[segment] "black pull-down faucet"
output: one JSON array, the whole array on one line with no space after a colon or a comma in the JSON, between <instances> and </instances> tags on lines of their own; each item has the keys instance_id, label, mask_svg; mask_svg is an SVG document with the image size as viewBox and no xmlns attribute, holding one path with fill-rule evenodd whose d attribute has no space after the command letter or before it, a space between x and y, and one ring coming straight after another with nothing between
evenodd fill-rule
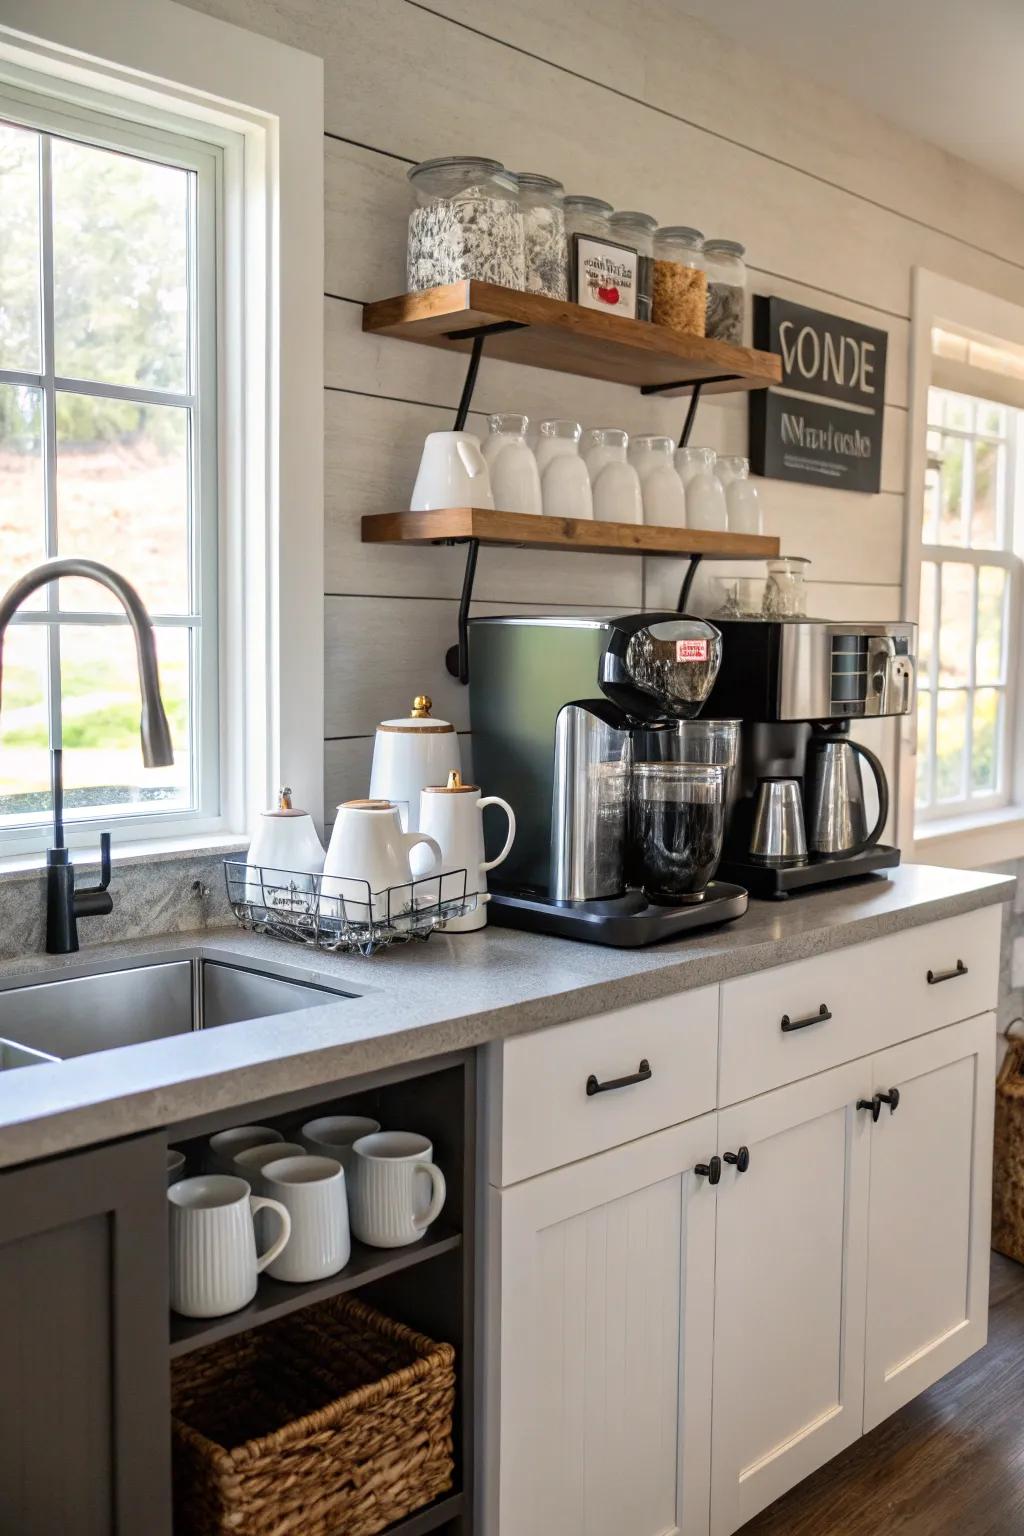
<instances>
[{"instance_id":1,"label":"black pull-down faucet","mask_svg":"<svg viewBox=\"0 0 1024 1536\"><path fill-rule=\"evenodd\" d=\"M88 559L56 558L44 562L16 581L0 601L0 697L2 701L3 647L6 630L14 613L33 592L50 582L68 576L92 578L106 587L118 598L132 626L136 645L142 702L140 728L143 759L147 767L170 766L173 762L173 748L160 690L153 628L147 611L134 587L114 569ZM101 876L99 885L75 891L75 871L64 838L62 747L51 743L51 778L53 809L53 842L47 853L47 915L46 952L53 954L69 954L78 950L77 918L84 916L107 915L114 909L108 888L111 880L110 832L101 833Z\"/></svg>"}]
</instances>

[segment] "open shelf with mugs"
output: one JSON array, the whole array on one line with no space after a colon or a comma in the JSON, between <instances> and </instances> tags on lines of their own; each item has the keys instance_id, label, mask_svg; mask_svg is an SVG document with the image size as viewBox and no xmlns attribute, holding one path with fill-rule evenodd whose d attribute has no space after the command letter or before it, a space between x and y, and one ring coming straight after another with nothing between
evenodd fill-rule
<instances>
[{"instance_id":1,"label":"open shelf with mugs","mask_svg":"<svg viewBox=\"0 0 1024 1536\"><path fill-rule=\"evenodd\" d=\"M689 396L689 403L679 440L680 449L688 446L702 392L751 391L782 382L780 356L603 312L574 303L471 279L367 304L362 312L364 332L469 354L467 370L452 435L464 434L485 344L492 358L639 388L644 395ZM528 514L457 505L430 512L390 512L363 517L362 542L466 544L467 552L458 623L458 643L446 653L447 670L465 685L469 677L467 627L479 549L484 544L583 552L680 555L689 561L676 606L683 613L701 559L766 559L780 553L777 538L647 524Z\"/></svg>"},{"instance_id":2,"label":"open shelf with mugs","mask_svg":"<svg viewBox=\"0 0 1024 1536\"><path fill-rule=\"evenodd\" d=\"M472 1397L475 1303L476 1053L464 1051L310 1087L174 1125L166 1135L185 1161L168 1159L168 1176L198 1185L238 1183L246 1209L248 1248L266 1256L290 1221L289 1240L246 1295L230 1297L234 1309L199 1317L206 1290L232 1262L230 1251L188 1269L198 1305L182 1292L181 1226L171 1219L171 1302L167 1338L174 1448L175 1528L221 1536L254 1499L268 1528L280 1528L311 1497L344 1529L387 1529L389 1536L426 1536L427 1531L457 1530L474 1502ZM320 1177L340 1196L352 1234L326 1265ZM199 1201L200 1223L220 1213Z\"/></svg>"}]
</instances>

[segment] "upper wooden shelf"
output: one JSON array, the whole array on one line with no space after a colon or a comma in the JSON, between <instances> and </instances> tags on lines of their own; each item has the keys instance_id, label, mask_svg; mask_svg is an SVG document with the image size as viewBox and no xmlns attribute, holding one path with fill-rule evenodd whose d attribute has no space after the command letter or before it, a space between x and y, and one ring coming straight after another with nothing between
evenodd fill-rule
<instances>
[{"instance_id":1,"label":"upper wooden shelf","mask_svg":"<svg viewBox=\"0 0 1024 1536\"><path fill-rule=\"evenodd\" d=\"M719 559L766 559L779 555L779 538L543 516L470 508L458 508L427 512L408 511L363 516L362 542L416 544L476 540L483 545L642 555L662 554Z\"/></svg>"},{"instance_id":2,"label":"upper wooden shelf","mask_svg":"<svg viewBox=\"0 0 1024 1536\"><path fill-rule=\"evenodd\" d=\"M683 336L653 324L594 311L577 305L476 281L467 281L371 303L363 307L363 331L468 353L476 334L485 333L487 357L633 386L670 396L687 394L698 382L706 393L757 389L781 382L781 361L778 355L704 338Z\"/></svg>"}]
</instances>

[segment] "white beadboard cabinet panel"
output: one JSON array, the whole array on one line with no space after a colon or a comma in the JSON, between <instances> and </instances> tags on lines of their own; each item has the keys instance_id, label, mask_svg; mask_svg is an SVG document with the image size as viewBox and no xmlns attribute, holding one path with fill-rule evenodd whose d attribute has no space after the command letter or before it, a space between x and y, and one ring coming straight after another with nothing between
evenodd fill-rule
<instances>
[{"instance_id":1,"label":"white beadboard cabinet panel","mask_svg":"<svg viewBox=\"0 0 1024 1536\"><path fill-rule=\"evenodd\" d=\"M984 1345L987 1337L991 1174L995 1062L995 1017L990 1013L893 1048L873 1058L873 1092L900 1092L895 1112L884 1106L872 1131L864 1427L866 1433Z\"/></svg>"},{"instance_id":2,"label":"white beadboard cabinet panel","mask_svg":"<svg viewBox=\"0 0 1024 1536\"><path fill-rule=\"evenodd\" d=\"M488 1349L500 1382L500 1399L490 1417L482 1464L488 1481L482 1530L507 1536L625 1536L707 1536L710 1459L709 1401L714 1308L715 1192L692 1169L711 1155L715 1132L712 1114L490 1195L490 1236L498 1250L488 1267L496 1288L488 1297Z\"/></svg>"},{"instance_id":3,"label":"white beadboard cabinet panel","mask_svg":"<svg viewBox=\"0 0 1024 1536\"><path fill-rule=\"evenodd\" d=\"M408 509L425 434L452 429L451 411L401 400L328 391L325 406L325 586L328 594L366 594L451 597L460 594L466 555L464 548L377 545L361 543L362 515ZM537 602L608 605L623 609L639 606L642 592L642 559L603 555L583 555L497 548L481 551L474 591L482 599L503 602L529 596ZM486 423L478 416L472 425L486 431ZM427 350L405 347L408 352Z\"/></svg>"},{"instance_id":4,"label":"white beadboard cabinet panel","mask_svg":"<svg viewBox=\"0 0 1024 1536\"><path fill-rule=\"evenodd\" d=\"M965 161L913 136L834 91L787 71L766 67L765 58L683 13L676 0L587 0L585 26L571 6L552 6L545 0L526 0L512 12L498 0L437 0L431 9L520 48L528 35L530 51L568 69L677 115L702 128L747 145L890 208L1016 259L1024 237L1024 204L1004 184ZM625 50L625 37L635 45Z\"/></svg>"},{"instance_id":5,"label":"white beadboard cabinet panel","mask_svg":"<svg viewBox=\"0 0 1024 1536\"><path fill-rule=\"evenodd\" d=\"M328 597L326 601L325 735L332 738L371 735L381 719L408 715L413 697L423 692L433 699L433 715L453 722L458 730L469 729L468 689L450 676L445 665L445 652L456 641L458 602L446 599L385 598L368 596ZM526 614L551 612L551 604L482 602L472 604L472 615L504 613ZM622 612L612 607L578 606L562 603L558 611L583 614Z\"/></svg>"},{"instance_id":6,"label":"white beadboard cabinet panel","mask_svg":"<svg viewBox=\"0 0 1024 1536\"><path fill-rule=\"evenodd\" d=\"M870 1092L870 1061L845 1066L719 1112L719 1153L748 1146L750 1162L745 1174L726 1166L718 1192L716 1264L716 1326L713 1395L711 1536L728 1536L761 1509L859 1437L862 1428L870 1118L854 1108L857 1099Z\"/></svg>"},{"instance_id":7,"label":"white beadboard cabinet panel","mask_svg":"<svg viewBox=\"0 0 1024 1536\"><path fill-rule=\"evenodd\" d=\"M511 165L541 165L575 189L581 185L619 206L650 208L664 222L685 218L703 228L727 228L746 241L754 265L906 316L911 266L919 264L1018 301L1024 290L1024 270L1013 262L990 255L723 138L719 138L487 38L399 0L350 0L331 88L327 92L328 130L345 138L412 159L464 151L466 144L487 144L489 153ZM671 166L671 208L665 208L667 166Z\"/></svg>"}]
</instances>

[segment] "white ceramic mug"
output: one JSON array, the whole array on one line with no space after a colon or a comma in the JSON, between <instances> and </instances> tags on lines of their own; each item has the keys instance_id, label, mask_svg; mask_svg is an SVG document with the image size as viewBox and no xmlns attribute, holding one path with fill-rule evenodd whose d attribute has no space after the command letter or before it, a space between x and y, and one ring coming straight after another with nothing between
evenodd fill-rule
<instances>
[{"instance_id":1,"label":"white ceramic mug","mask_svg":"<svg viewBox=\"0 0 1024 1536\"><path fill-rule=\"evenodd\" d=\"M442 851L442 871L466 870L465 887L461 876L451 875L441 880L441 899L454 901L476 892L478 899L475 910L446 922L445 931L475 931L486 925L487 872L503 862L511 850L516 834L516 817L508 802L497 796L481 797L478 786L462 784L459 774L452 774L446 786L425 786L420 800L420 826L435 838ZM499 855L489 861L485 857L482 810L491 805L499 806L508 818L508 833ZM413 871L419 874L419 851L413 854Z\"/></svg>"},{"instance_id":2,"label":"white ceramic mug","mask_svg":"<svg viewBox=\"0 0 1024 1536\"><path fill-rule=\"evenodd\" d=\"M428 1139L415 1133L387 1131L360 1138L354 1145L354 1160L349 1192L350 1221L354 1235L369 1246L388 1248L404 1246L419 1240L442 1211L446 1196L445 1176L433 1161L433 1147Z\"/></svg>"},{"instance_id":3,"label":"white ceramic mug","mask_svg":"<svg viewBox=\"0 0 1024 1536\"><path fill-rule=\"evenodd\" d=\"M439 846L430 835L403 831L398 807L388 800L354 800L339 806L326 860L322 886L322 908L327 916L337 915L356 922L395 921L411 908L413 901L410 850L423 843L432 856L427 874L440 874L442 858Z\"/></svg>"},{"instance_id":4,"label":"white ceramic mug","mask_svg":"<svg viewBox=\"0 0 1024 1536\"><path fill-rule=\"evenodd\" d=\"M258 1192L266 1193L262 1181L262 1171L268 1163L290 1157L306 1155L307 1148L297 1142L276 1141L246 1148L235 1155L232 1164L232 1171L234 1175L245 1180Z\"/></svg>"},{"instance_id":5,"label":"white ceramic mug","mask_svg":"<svg viewBox=\"0 0 1024 1536\"><path fill-rule=\"evenodd\" d=\"M291 1235L287 1248L267 1267L272 1278L291 1283L309 1282L335 1275L348 1263L351 1255L351 1243L345 1171L336 1159L305 1154L270 1162L263 1167L262 1177L269 1194L288 1210L291 1218Z\"/></svg>"},{"instance_id":6,"label":"white ceramic mug","mask_svg":"<svg viewBox=\"0 0 1024 1536\"><path fill-rule=\"evenodd\" d=\"M364 1136L380 1132L380 1122L368 1117L352 1115L332 1115L319 1117L304 1124L300 1133L306 1151L314 1155L336 1159L350 1173L353 1161L352 1147L355 1141Z\"/></svg>"},{"instance_id":7,"label":"white ceramic mug","mask_svg":"<svg viewBox=\"0 0 1024 1536\"><path fill-rule=\"evenodd\" d=\"M245 1125L227 1129L210 1136L207 1146L206 1166L209 1172L235 1175L234 1159L236 1155L247 1148L284 1141L282 1134L274 1128L260 1125Z\"/></svg>"},{"instance_id":8,"label":"white ceramic mug","mask_svg":"<svg viewBox=\"0 0 1024 1536\"><path fill-rule=\"evenodd\" d=\"M246 1306L256 1294L259 1274L280 1256L290 1239L291 1219L288 1210L276 1201L252 1195L248 1182L236 1177L214 1174L179 1181L168 1190L170 1221L170 1303L173 1310L186 1317L205 1318L222 1316ZM253 1216L263 1209L276 1212L282 1225L279 1237L261 1256L257 1254Z\"/></svg>"},{"instance_id":9,"label":"white ceramic mug","mask_svg":"<svg viewBox=\"0 0 1024 1536\"><path fill-rule=\"evenodd\" d=\"M167 1166L167 1182L168 1186L181 1180L185 1175L186 1161L185 1154L178 1149L169 1147L166 1152Z\"/></svg>"},{"instance_id":10,"label":"white ceramic mug","mask_svg":"<svg viewBox=\"0 0 1024 1536\"><path fill-rule=\"evenodd\" d=\"M428 511L462 507L493 509L494 504L488 469L478 439L471 433L463 431L432 432L426 437L410 505L413 511Z\"/></svg>"}]
</instances>

